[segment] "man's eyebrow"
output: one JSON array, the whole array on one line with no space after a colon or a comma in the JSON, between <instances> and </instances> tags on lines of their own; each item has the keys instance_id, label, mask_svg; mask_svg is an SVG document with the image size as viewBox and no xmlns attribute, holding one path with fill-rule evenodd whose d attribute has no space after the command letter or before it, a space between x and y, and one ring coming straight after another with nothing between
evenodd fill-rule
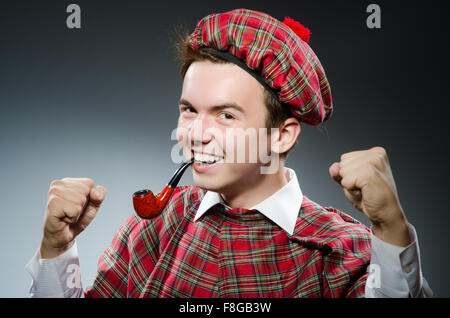
<instances>
[{"instance_id":1,"label":"man's eyebrow","mask_svg":"<svg viewBox=\"0 0 450 318\"><path fill-rule=\"evenodd\" d=\"M244 108L241 106L235 103L231 102L232 103L227 103L219 105L212 106L210 110L217 111L228 108L232 108L243 113L245 113ZM195 108L190 102L185 99L180 99L179 101L179 105L183 105Z\"/></svg>"}]
</instances>

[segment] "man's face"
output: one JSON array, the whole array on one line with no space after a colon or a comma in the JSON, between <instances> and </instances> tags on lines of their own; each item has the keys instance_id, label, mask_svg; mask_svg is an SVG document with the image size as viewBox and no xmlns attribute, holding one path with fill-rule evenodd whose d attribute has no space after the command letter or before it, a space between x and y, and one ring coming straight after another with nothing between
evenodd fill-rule
<instances>
[{"instance_id":1,"label":"man's face","mask_svg":"<svg viewBox=\"0 0 450 318\"><path fill-rule=\"evenodd\" d=\"M265 125L268 112L264 103L264 88L249 74L234 64L220 64L207 61L193 62L185 76L179 105L180 109L180 114L178 122L178 139L183 149L184 155L189 159L193 156L197 159L193 165L193 175L196 185L202 188L222 193L235 193L242 187L249 185L261 178L260 168L262 163L259 154L254 161L255 156L261 147L255 147L255 143L248 138L238 138L245 135L244 130L255 132L257 137L256 145L260 145L259 132L261 128L266 132ZM270 142L263 141L265 150L270 151ZM201 163L197 160L215 162L213 163Z\"/></svg>"}]
</instances>

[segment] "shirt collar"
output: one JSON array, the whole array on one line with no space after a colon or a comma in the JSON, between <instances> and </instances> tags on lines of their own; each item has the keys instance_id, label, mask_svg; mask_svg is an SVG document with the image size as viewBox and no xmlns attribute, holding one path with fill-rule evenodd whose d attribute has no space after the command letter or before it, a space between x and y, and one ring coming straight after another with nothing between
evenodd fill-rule
<instances>
[{"instance_id":1,"label":"shirt collar","mask_svg":"<svg viewBox=\"0 0 450 318\"><path fill-rule=\"evenodd\" d=\"M288 183L272 195L256 205L250 208L257 210L284 230L290 235L293 234L296 222L303 200L303 195L299 185L295 170L285 167L289 177ZM230 209L224 202L220 194L212 191L207 191L200 204L195 216L194 221L196 221L213 206L219 203Z\"/></svg>"}]
</instances>

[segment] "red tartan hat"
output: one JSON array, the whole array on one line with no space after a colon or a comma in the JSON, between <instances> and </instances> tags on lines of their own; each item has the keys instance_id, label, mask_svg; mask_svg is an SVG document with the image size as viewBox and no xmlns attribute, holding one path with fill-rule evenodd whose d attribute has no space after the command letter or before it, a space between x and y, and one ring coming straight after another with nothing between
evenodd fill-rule
<instances>
[{"instance_id":1,"label":"red tartan hat","mask_svg":"<svg viewBox=\"0 0 450 318\"><path fill-rule=\"evenodd\" d=\"M319 60L307 43L310 34L309 30L294 20L287 18L282 22L264 13L246 9L237 9L228 12L211 14L200 20L190 37L190 42L193 49L210 51L236 64L246 70L260 82L281 103L287 105L290 112L301 121L311 125L321 124L332 115L332 101L330 87L323 68Z\"/></svg>"}]
</instances>

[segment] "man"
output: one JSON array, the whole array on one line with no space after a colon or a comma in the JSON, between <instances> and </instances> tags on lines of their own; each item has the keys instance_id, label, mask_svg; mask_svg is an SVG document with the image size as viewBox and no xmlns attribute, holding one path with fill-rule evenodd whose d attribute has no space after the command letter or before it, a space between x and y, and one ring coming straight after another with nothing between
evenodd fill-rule
<instances>
[{"instance_id":1,"label":"man","mask_svg":"<svg viewBox=\"0 0 450 318\"><path fill-rule=\"evenodd\" d=\"M75 239L91 222L105 197L106 189L89 179L64 178L51 183L40 249L27 267L33 278L32 295L39 297L362 297L431 297L431 291L421 274L418 245L415 230L407 221L399 200L385 150L381 147L347 153L329 168L331 177L342 186L345 196L371 221L371 230L343 212L322 206L303 195L294 171L285 167L285 160L300 134L302 122L313 125L322 123L331 116L332 108L330 89L322 66L308 44L309 30L288 18L283 23L261 12L241 9L219 14L212 14L201 20L192 34L179 42L183 88L179 104L180 110L177 135L186 159L194 157L193 174L196 186L177 187L161 215L149 221L132 214L115 236L112 243L99 260L97 279L85 293L78 284L70 284L68 266L78 263ZM268 133L254 135L256 142L244 142L248 130ZM256 153L261 154L261 148L268 151L269 158L250 159ZM243 154L244 160L235 159L235 155Z\"/></svg>"}]
</instances>

